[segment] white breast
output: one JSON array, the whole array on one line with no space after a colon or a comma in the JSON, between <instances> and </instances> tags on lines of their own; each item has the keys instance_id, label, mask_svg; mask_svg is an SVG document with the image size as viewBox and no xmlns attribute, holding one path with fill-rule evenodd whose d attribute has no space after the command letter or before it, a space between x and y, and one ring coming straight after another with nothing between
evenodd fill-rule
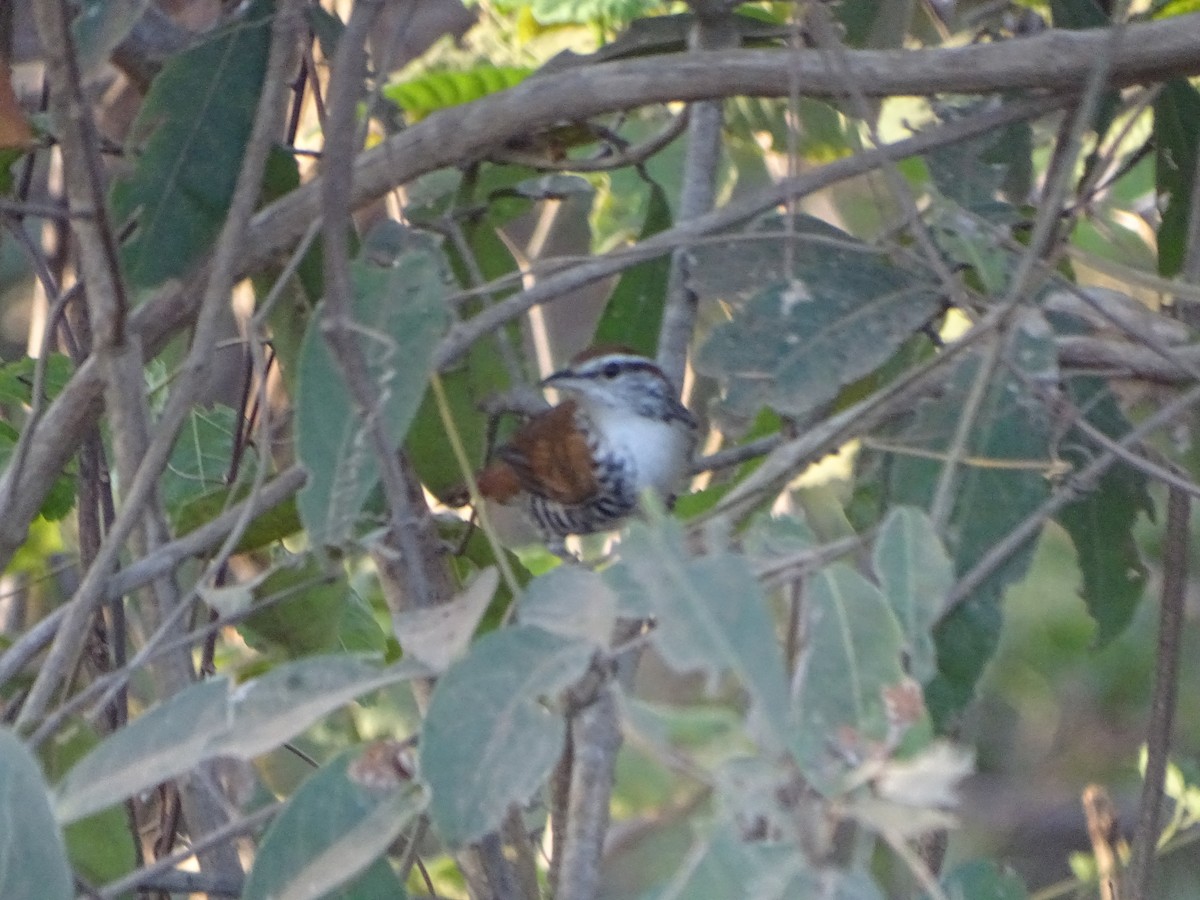
<instances>
[{"instance_id":1,"label":"white breast","mask_svg":"<svg viewBox=\"0 0 1200 900\"><path fill-rule=\"evenodd\" d=\"M694 443L693 433L680 422L666 423L661 421L610 409L590 411L607 443L634 462L636 473L636 485L638 494L650 487L663 496L668 496L676 492L686 472Z\"/></svg>"}]
</instances>

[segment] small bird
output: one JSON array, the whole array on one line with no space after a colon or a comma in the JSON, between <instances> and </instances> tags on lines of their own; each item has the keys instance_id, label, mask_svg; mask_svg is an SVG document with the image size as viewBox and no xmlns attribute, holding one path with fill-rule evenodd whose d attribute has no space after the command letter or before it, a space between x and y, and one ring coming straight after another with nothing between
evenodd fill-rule
<instances>
[{"instance_id":1,"label":"small bird","mask_svg":"<svg viewBox=\"0 0 1200 900\"><path fill-rule=\"evenodd\" d=\"M642 491L652 488L669 504L685 474L696 442L697 422L679 401L669 380L652 360L625 350L598 349L582 353L566 368L547 377L542 386L557 388L566 398L555 407L530 417L497 453L496 459L476 476L482 496L502 503L515 500L522 502L549 545L557 552L567 535L583 535L612 529L636 509Z\"/></svg>"}]
</instances>

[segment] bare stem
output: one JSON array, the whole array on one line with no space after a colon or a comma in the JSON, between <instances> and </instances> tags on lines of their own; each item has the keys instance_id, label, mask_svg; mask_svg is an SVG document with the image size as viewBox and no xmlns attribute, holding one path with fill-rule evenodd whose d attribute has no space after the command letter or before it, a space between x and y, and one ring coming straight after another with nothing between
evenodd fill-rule
<instances>
[{"instance_id":1,"label":"bare stem","mask_svg":"<svg viewBox=\"0 0 1200 900\"><path fill-rule=\"evenodd\" d=\"M1127 877L1128 900L1149 900L1153 864L1158 837L1163 791L1176 705L1179 662L1188 576L1190 501L1187 493L1172 487L1168 493L1166 522L1164 527L1163 572L1154 682L1147 739L1147 761Z\"/></svg>"}]
</instances>

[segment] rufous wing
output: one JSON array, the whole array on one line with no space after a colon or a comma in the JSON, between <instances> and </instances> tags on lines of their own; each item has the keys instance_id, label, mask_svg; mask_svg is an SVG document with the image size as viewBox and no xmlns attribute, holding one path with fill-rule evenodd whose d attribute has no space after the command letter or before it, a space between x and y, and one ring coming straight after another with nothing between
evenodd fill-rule
<instances>
[{"instance_id":1,"label":"rufous wing","mask_svg":"<svg viewBox=\"0 0 1200 900\"><path fill-rule=\"evenodd\" d=\"M575 505L589 501L598 490L591 453L585 436L576 425L574 401L568 401L535 416L521 426L507 445L500 449L497 459L486 467L478 476L480 491L486 497L502 502L510 499L521 490L539 495L566 505Z\"/></svg>"}]
</instances>

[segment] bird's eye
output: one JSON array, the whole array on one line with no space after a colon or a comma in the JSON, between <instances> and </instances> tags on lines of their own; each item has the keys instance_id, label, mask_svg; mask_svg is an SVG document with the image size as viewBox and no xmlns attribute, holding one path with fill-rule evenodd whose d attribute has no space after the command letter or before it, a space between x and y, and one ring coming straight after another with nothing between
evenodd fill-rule
<instances>
[{"instance_id":1,"label":"bird's eye","mask_svg":"<svg viewBox=\"0 0 1200 900\"><path fill-rule=\"evenodd\" d=\"M602 370L603 376L607 379L615 379L619 374L621 369L619 364L614 361L606 364Z\"/></svg>"}]
</instances>

